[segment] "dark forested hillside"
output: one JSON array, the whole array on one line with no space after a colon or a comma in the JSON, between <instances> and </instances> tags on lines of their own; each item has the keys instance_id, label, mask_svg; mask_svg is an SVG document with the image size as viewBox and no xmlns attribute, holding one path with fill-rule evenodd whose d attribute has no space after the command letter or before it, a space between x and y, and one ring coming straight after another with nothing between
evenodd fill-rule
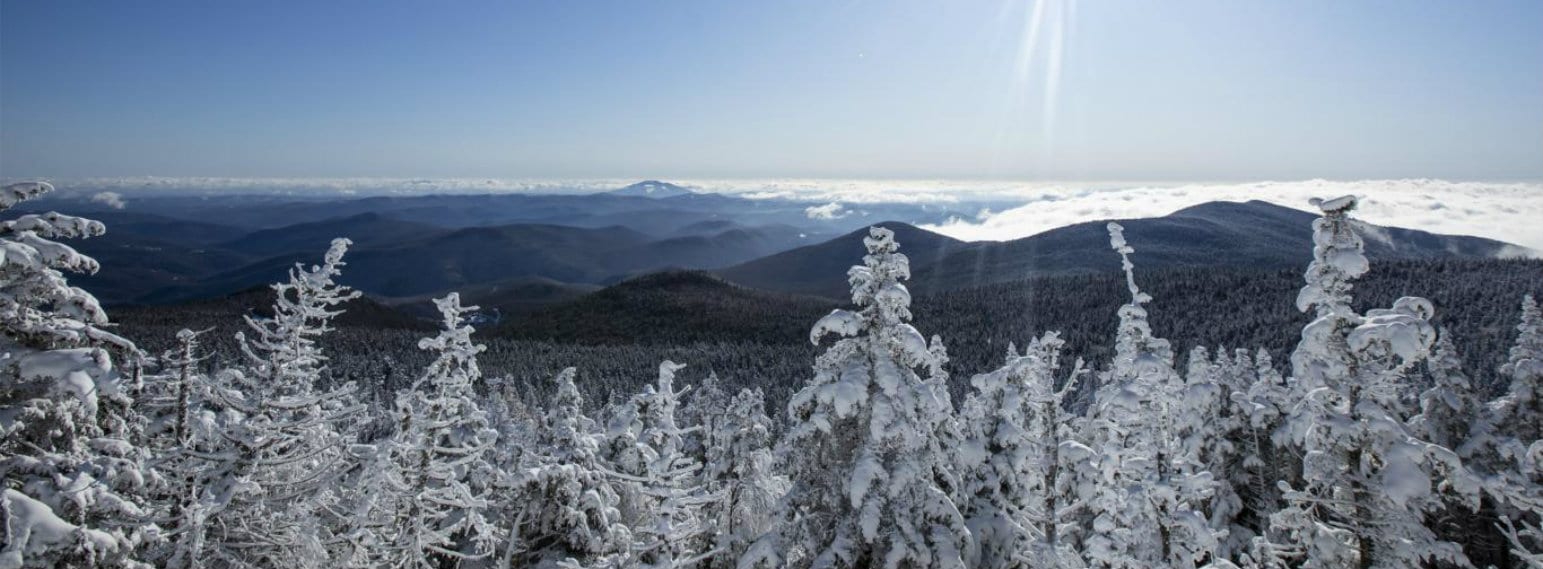
<instances>
[{"instance_id":1,"label":"dark forested hillside","mask_svg":"<svg viewBox=\"0 0 1543 569\"><path fill-rule=\"evenodd\" d=\"M690 379L716 369L732 385L763 385L774 403L804 381L815 352L807 337L812 322L845 302L762 291L735 285L704 273L672 271L642 277L526 314L508 314L496 325L485 325L477 334L491 346L482 363L488 371L530 381L536 390L552 370L575 364L585 371L580 384L600 394L631 391L650 377L637 371L665 357L697 366L683 374ZM950 354L954 390L962 392L971 376L999 365L1009 341L1021 345L1044 331L1061 330L1069 354L1095 362L1108 360L1118 307L1129 300L1121 275L1112 273L1042 277L982 287L918 296L912 306L920 332L942 335ZM1218 269L1179 268L1143 271L1139 283L1156 299L1148 306L1154 331L1185 351L1193 347L1266 347L1283 370L1307 317L1293 304L1302 281L1301 269L1234 268ZM1525 293L1543 295L1543 261L1448 259L1375 263L1356 288L1359 307L1386 306L1403 293L1426 296L1436 304L1435 324L1451 331L1473 377L1493 391L1495 372L1484 363L1502 361L1514 333L1514 308ZM371 377L355 370L400 369L386 375L403 382L424 363L415 343L426 323L364 298L349 304L338 333L325 340L348 348L333 351L334 367L346 376ZM224 343L240 326L237 314L267 306L270 296L254 292L219 300L148 309L126 308L113 312L123 329L144 346L165 349L178 328L215 327L211 342Z\"/></svg>"},{"instance_id":2,"label":"dark forested hillside","mask_svg":"<svg viewBox=\"0 0 1543 569\"><path fill-rule=\"evenodd\" d=\"M1260 201L1204 203L1161 217L1120 221L1133 241L1142 243L1141 261L1148 270L1181 267L1303 268L1310 259L1313 214ZM921 294L1018 281L1026 275L1039 276L1094 274L1109 271L1118 264L1106 254L1108 238L1103 221L1074 224L1024 238L1001 242L961 242L902 223L881 223L897 232L911 261L911 289ZM860 251L862 231L818 245L800 248L717 271L730 280L761 288L841 298L848 287L838 264L849 263L853 251ZM1474 237L1440 235L1414 230L1362 225L1367 235L1366 254L1373 260L1464 258L1494 258L1508 247L1506 243Z\"/></svg>"}]
</instances>

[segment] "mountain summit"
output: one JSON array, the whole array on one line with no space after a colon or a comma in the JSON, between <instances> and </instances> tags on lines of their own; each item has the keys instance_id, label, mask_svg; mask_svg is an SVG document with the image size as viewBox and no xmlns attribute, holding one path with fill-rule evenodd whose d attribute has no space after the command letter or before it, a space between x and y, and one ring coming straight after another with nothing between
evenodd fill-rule
<instances>
[{"instance_id":1,"label":"mountain summit","mask_svg":"<svg viewBox=\"0 0 1543 569\"><path fill-rule=\"evenodd\" d=\"M692 194L693 192L685 187L656 180L646 180L607 193L611 195L636 197L665 198Z\"/></svg>"}]
</instances>

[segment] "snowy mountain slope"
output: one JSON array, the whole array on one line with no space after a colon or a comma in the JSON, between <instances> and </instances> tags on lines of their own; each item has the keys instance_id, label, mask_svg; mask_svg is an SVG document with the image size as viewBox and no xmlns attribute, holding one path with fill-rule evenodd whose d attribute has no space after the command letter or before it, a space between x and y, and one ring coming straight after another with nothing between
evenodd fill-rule
<instances>
[{"instance_id":1,"label":"snowy mountain slope","mask_svg":"<svg viewBox=\"0 0 1543 569\"><path fill-rule=\"evenodd\" d=\"M667 198L695 193L684 187L656 180L647 180L632 184L620 189L607 192L612 195L636 197L661 198Z\"/></svg>"}]
</instances>

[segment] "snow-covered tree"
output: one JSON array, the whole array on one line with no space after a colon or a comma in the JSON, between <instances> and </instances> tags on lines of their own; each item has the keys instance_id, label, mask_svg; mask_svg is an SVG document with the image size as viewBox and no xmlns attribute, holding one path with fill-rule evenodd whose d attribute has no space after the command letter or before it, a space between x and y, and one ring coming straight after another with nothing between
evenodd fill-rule
<instances>
[{"instance_id":1,"label":"snow-covered tree","mask_svg":"<svg viewBox=\"0 0 1543 569\"><path fill-rule=\"evenodd\" d=\"M783 450L792 485L774 525L741 559L740 567L846 568L865 567L914 568L964 567L962 556L971 536L952 498L955 492L950 453L937 438L941 422L952 420L950 405L916 370L931 370L934 357L926 339L910 323L910 294L900 281L909 278L909 265L889 229L873 226L864 242L868 253L848 274L857 311L836 310L816 323L810 335L814 344L830 333L842 337L816 359L813 379L788 403L791 423Z\"/></svg>"},{"instance_id":2,"label":"snow-covered tree","mask_svg":"<svg viewBox=\"0 0 1543 569\"><path fill-rule=\"evenodd\" d=\"M1490 405L1482 425L1482 441L1475 443L1475 447L1486 447L1501 460L1511 463L1524 472L1536 473L1543 472L1543 464L1529 461L1529 455L1538 453L1532 449L1543 437L1543 379L1543 312L1532 296L1528 295L1523 300L1517 338L1509 353L1509 359L1498 371L1510 381L1506 394Z\"/></svg>"},{"instance_id":3,"label":"snow-covered tree","mask_svg":"<svg viewBox=\"0 0 1543 569\"><path fill-rule=\"evenodd\" d=\"M1357 201L1349 196L1315 203L1324 213L1314 224L1314 256L1297 302L1299 310L1316 310L1316 319L1305 328L1293 358L1292 408L1277 440L1293 445L1302 455L1301 472L1283 494L1288 506L1272 515L1268 546L1259 548L1264 562L1293 562L1305 567L1412 567L1431 562L1467 564L1460 546L1440 540L1426 524L1426 515L1444 506L1439 492L1451 490L1476 501L1476 487L1452 451L1415 437L1405 423L1413 414L1401 396L1411 368L1425 357L1435 339L1431 304L1422 298L1402 297L1389 309L1376 309L1360 315L1351 308L1352 281L1369 269L1355 220L1348 216Z\"/></svg>"},{"instance_id":4,"label":"snow-covered tree","mask_svg":"<svg viewBox=\"0 0 1543 569\"><path fill-rule=\"evenodd\" d=\"M1422 439L1456 451L1465 446L1470 436L1470 427L1481 411L1481 404L1475 394L1471 381L1462 369L1462 359L1455 346L1449 332L1441 329L1426 364L1430 385L1420 396L1420 414L1411 420L1412 432Z\"/></svg>"},{"instance_id":5,"label":"snow-covered tree","mask_svg":"<svg viewBox=\"0 0 1543 569\"><path fill-rule=\"evenodd\" d=\"M1023 355L1011 348L1004 367L971 379L975 391L965 400L961 413L962 444L958 445L957 464L961 474L960 503L974 538L966 560L972 568L1072 567L1080 562L1067 536L1068 511L1075 503L1072 459L1083 447L1070 439L1070 414L1064 411L1065 400L1081 371L1075 369L1066 383L1058 388L1056 378L1063 341L1052 332L1034 340Z\"/></svg>"},{"instance_id":6,"label":"snow-covered tree","mask_svg":"<svg viewBox=\"0 0 1543 569\"><path fill-rule=\"evenodd\" d=\"M364 408L355 402L352 383L320 390L326 359L315 340L332 329L331 320L341 312L337 306L359 295L334 281L340 273L349 240L334 239L321 265L293 267L288 281L272 285L276 294L272 318L245 317L254 339L238 333L237 340L250 365L242 369L226 369L214 375L207 396L222 449L204 455L209 481L201 500L208 509L206 562L239 567L273 565L302 567L319 566L328 560L327 550L332 541L326 518L337 499L337 480L357 462L347 449Z\"/></svg>"},{"instance_id":7,"label":"snow-covered tree","mask_svg":"<svg viewBox=\"0 0 1543 569\"><path fill-rule=\"evenodd\" d=\"M1217 536L1201 508L1214 491L1214 482L1193 449L1185 448L1180 433L1183 381L1173 367L1174 357L1170 343L1153 335L1143 305L1152 299L1136 285L1129 255L1135 251L1125 241L1121 225L1109 223L1110 245L1121 256L1132 301L1120 308L1114 360L1102 379L1092 417L1090 478L1083 490L1093 530L1083 544L1083 555L1090 566L1104 568L1131 568L1156 566L1193 567L1208 560L1217 546Z\"/></svg>"},{"instance_id":8,"label":"snow-covered tree","mask_svg":"<svg viewBox=\"0 0 1543 569\"><path fill-rule=\"evenodd\" d=\"M716 497L715 501L705 505L702 514L705 526L716 531L712 546L719 552L704 563L706 567L727 569L735 566L738 559L755 539L767 530L778 501L786 490L786 480L776 472L775 456L772 451L772 421L765 413L764 395L760 389L744 389L730 399L708 435L703 472L707 495Z\"/></svg>"},{"instance_id":9,"label":"snow-covered tree","mask_svg":"<svg viewBox=\"0 0 1543 569\"><path fill-rule=\"evenodd\" d=\"M398 396L395 414L399 429L384 448L390 455L376 491L388 496L377 502L365 530L369 565L376 567L431 569L490 556L501 533L488 518L490 488L498 476L488 458L498 435L476 402L474 390L482 376L476 357L486 347L473 342L465 317L477 307L462 306L457 292L433 301L440 312L443 329L437 336L423 339L418 346L438 355L415 385Z\"/></svg>"},{"instance_id":10,"label":"snow-covered tree","mask_svg":"<svg viewBox=\"0 0 1543 569\"><path fill-rule=\"evenodd\" d=\"M1247 422L1234 408L1233 397L1250 383L1255 370L1246 350L1239 350L1230 358L1225 349L1217 349L1214 362L1202 346L1192 349L1183 387L1175 400L1175 429L1179 439L1179 456L1190 457L1198 469L1210 473L1211 483L1210 495L1204 500L1202 511L1219 540L1213 555L1230 560L1248 544L1248 530L1237 526L1244 507L1237 484L1246 482L1236 443L1247 435Z\"/></svg>"},{"instance_id":11,"label":"snow-covered tree","mask_svg":"<svg viewBox=\"0 0 1543 569\"><path fill-rule=\"evenodd\" d=\"M1281 425L1284 407L1288 406L1284 379L1275 368L1268 351L1260 347L1252 359L1252 373L1239 371L1233 378L1239 383L1232 396L1232 403L1238 429L1231 438L1237 450L1236 462L1230 473L1233 489L1240 494L1243 507L1229 531L1224 548L1232 558L1240 559L1246 550L1250 558L1257 558L1253 543L1269 526L1269 516L1280 508L1280 490L1277 483L1286 479L1294 467L1276 447L1272 437Z\"/></svg>"},{"instance_id":12,"label":"snow-covered tree","mask_svg":"<svg viewBox=\"0 0 1543 569\"><path fill-rule=\"evenodd\" d=\"M584 412L582 398L574 382L576 369L568 368L557 374L555 395L546 410L535 446L531 451L533 464L523 478L525 485L519 493L505 499L520 500L521 508L511 531L519 541L510 545L506 553L510 565L517 567L554 567L566 561L583 565L623 554L630 549L631 536L617 509L619 498L611 477L606 474L599 458L598 426Z\"/></svg>"},{"instance_id":13,"label":"snow-covered tree","mask_svg":"<svg viewBox=\"0 0 1543 569\"><path fill-rule=\"evenodd\" d=\"M725 392L718 377L715 372L710 372L708 376L690 392L690 396L681 409L681 424L693 428L685 437L685 448L687 453L699 462L706 464L708 448L712 445L710 438L721 430L716 425L725 419L732 394Z\"/></svg>"},{"instance_id":14,"label":"snow-covered tree","mask_svg":"<svg viewBox=\"0 0 1543 569\"><path fill-rule=\"evenodd\" d=\"M146 445L156 457L152 463L163 480L163 486L158 489L157 515L170 538L150 556L160 566L179 569L198 566L203 556L205 530L209 509L203 502L203 490L208 484L206 456L222 448L217 433L209 428L215 421L207 412L205 402L210 380L201 368L208 356L202 353L201 338L207 330L198 332L184 329L177 333L177 347L160 356L160 371L147 377L140 399L140 405L147 415Z\"/></svg>"},{"instance_id":15,"label":"snow-covered tree","mask_svg":"<svg viewBox=\"0 0 1543 569\"><path fill-rule=\"evenodd\" d=\"M146 450L134 444L141 421L134 413L130 390L133 382L114 366L113 353L136 364L141 355L131 342L107 331L108 317L91 294L68 284L64 272L96 273L98 262L55 239L100 237L106 229L100 222L54 213L24 215L0 223L0 481L4 481L0 510L4 541L0 545L0 567L137 566L135 548L159 538L145 496L154 475L146 466ZM54 189L44 182L21 182L0 187L0 212Z\"/></svg>"},{"instance_id":16,"label":"snow-covered tree","mask_svg":"<svg viewBox=\"0 0 1543 569\"><path fill-rule=\"evenodd\" d=\"M640 501L639 517L632 533L634 540L623 565L657 569L674 569L678 567L693 567L716 552L704 536L707 528L702 524L700 508L714 498L707 494L699 475L702 465L686 453L685 440L688 430L678 426L677 417L680 398L687 390L677 391L674 386L675 373L686 366L670 361L660 363L657 384L646 387L643 393L634 398L628 431L635 434L642 467L638 476L620 473L610 474L636 486Z\"/></svg>"},{"instance_id":17,"label":"snow-covered tree","mask_svg":"<svg viewBox=\"0 0 1543 569\"><path fill-rule=\"evenodd\" d=\"M1482 478L1486 496L1484 513L1493 513L1486 521L1496 522L1497 528L1509 543L1512 557L1533 567L1543 567L1543 480L1543 406L1543 398L1539 391L1543 384L1543 311L1531 295L1523 299L1517 338L1499 372L1510 381L1507 393L1486 406L1466 443L1460 449L1466 462Z\"/></svg>"}]
</instances>

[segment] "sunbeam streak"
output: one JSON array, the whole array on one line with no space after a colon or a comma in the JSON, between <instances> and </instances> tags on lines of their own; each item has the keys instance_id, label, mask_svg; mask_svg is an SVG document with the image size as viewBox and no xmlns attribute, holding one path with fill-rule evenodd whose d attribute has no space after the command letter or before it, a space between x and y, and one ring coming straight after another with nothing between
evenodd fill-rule
<instances>
[{"instance_id":1,"label":"sunbeam streak","mask_svg":"<svg viewBox=\"0 0 1543 569\"><path fill-rule=\"evenodd\" d=\"M1017 5L1023 0L1010 0L1001 12L1003 27L1018 27L1018 41L1014 49L1007 105L997 138L996 159L1000 166L1019 167L1021 161L1028 161L1042 168L1049 166L1054 159L1056 128L1063 66L1075 12L1073 0L1031 0L1028 4Z\"/></svg>"}]
</instances>

